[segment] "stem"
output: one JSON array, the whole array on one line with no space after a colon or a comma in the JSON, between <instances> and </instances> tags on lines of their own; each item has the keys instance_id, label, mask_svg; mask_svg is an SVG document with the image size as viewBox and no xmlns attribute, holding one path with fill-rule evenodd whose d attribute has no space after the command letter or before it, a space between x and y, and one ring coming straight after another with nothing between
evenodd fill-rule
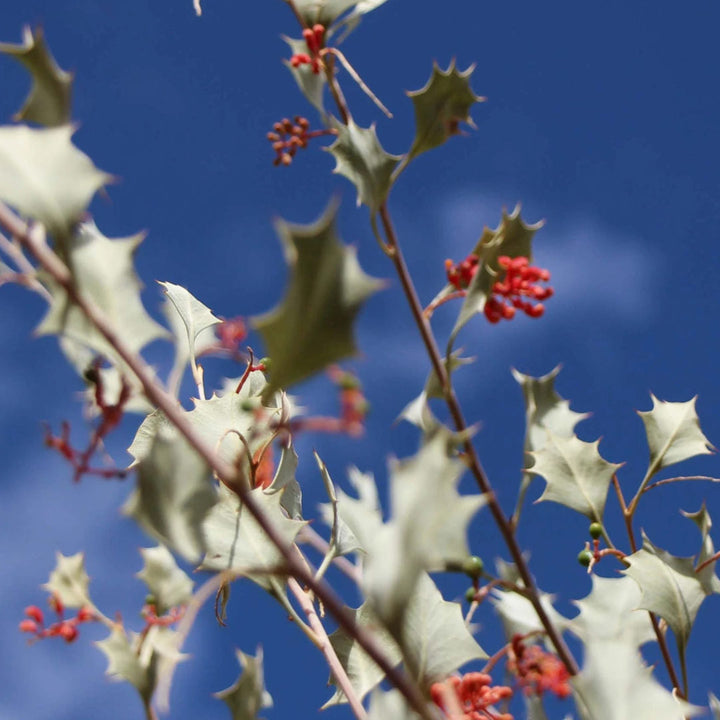
<instances>
[{"instance_id":1,"label":"stem","mask_svg":"<svg viewBox=\"0 0 720 720\"><path fill-rule=\"evenodd\" d=\"M482 493L486 494L490 510L508 548L528 593L528 598L557 653L571 675L576 675L580 670L569 649L553 624L541 603L538 590L525 559L515 537L511 524L501 508L473 445L469 438L464 441L467 463ZM393 250L391 257L430 360L443 392L444 398L458 432L467 435L468 428L458 400L450 381L443 359L429 324L425 316L396 235L386 203L383 203L379 211L387 243Z\"/></svg>"},{"instance_id":2,"label":"stem","mask_svg":"<svg viewBox=\"0 0 720 720\"><path fill-rule=\"evenodd\" d=\"M311 589L346 632L351 635L385 673L388 679L406 698L410 706L424 718L432 720L432 716L420 691L407 675L391 664L373 635L357 624L353 616L327 584L316 580L297 555L297 547L287 543L247 489L239 487L237 470L217 454L214 449L196 430L188 420L184 410L173 397L160 386L146 362L127 347L100 309L78 293L69 269L52 249L2 202L0 202L0 225L16 238L65 291L70 301L80 309L117 353L140 383L146 396L168 419L208 465L223 484L234 488L244 505L283 557L288 574L295 577L301 584Z\"/></svg>"},{"instance_id":3,"label":"stem","mask_svg":"<svg viewBox=\"0 0 720 720\"><path fill-rule=\"evenodd\" d=\"M347 674L340 661L320 619L318 616L311 598L303 590L294 578L289 578L288 587L297 600L308 619L309 623L317 638L317 645L324 655L338 687L344 694L353 712L358 720L367 720L367 715L355 691Z\"/></svg>"}]
</instances>

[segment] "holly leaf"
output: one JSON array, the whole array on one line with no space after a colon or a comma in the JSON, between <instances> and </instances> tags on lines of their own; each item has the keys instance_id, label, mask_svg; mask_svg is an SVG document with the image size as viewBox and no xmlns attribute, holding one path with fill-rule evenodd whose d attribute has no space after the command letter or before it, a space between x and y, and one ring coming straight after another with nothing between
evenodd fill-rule
<instances>
[{"instance_id":1,"label":"holly leaf","mask_svg":"<svg viewBox=\"0 0 720 720\"><path fill-rule=\"evenodd\" d=\"M349 636L344 629L339 629L330 635L330 641L360 701L385 678L385 674L353 637ZM381 649L387 660L396 666L402 659L402 652L396 642L379 620L367 601L366 602L352 612L355 623L365 631L371 633L376 645ZM334 695L324 704L322 709L348 701L345 695L338 687ZM332 675L329 683L335 685Z\"/></svg>"},{"instance_id":2,"label":"holly leaf","mask_svg":"<svg viewBox=\"0 0 720 720\"><path fill-rule=\"evenodd\" d=\"M123 507L123 513L133 517L147 533L173 549L190 562L197 562L205 548L202 524L207 514L218 501L217 494L212 482L210 469L205 462L189 445L185 439L175 432L165 429L154 435L148 454L140 460L137 466L137 486Z\"/></svg>"},{"instance_id":3,"label":"holly leaf","mask_svg":"<svg viewBox=\"0 0 720 720\"><path fill-rule=\"evenodd\" d=\"M518 593L506 591L494 591L492 601L496 611L501 618L506 637L510 639L517 634L525 635L538 632L543 633L544 629L535 610L529 600ZM560 630L564 629L568 621L553 608L554 595L540 592L540 601L552 623Z\"/></svg>"},{"instance_id":4,"label":"holly leaf","mask_svg":"<svg viewBox=\"0 0 720 720\"><path fill-rule=\"evenodd\" d=\"M277 470L270 486L265 490L266 494L279 493L281 497L280 502L281 506L288 513L289 517L295 520L302 520L302 490L296 478L296 473L298 465L298 456L290 439L288 439L287 444L283 445Z\"/></svg>"},{"instance_id":5,"label":"holly leaf","mask_svg":"<svg viewBox=\"0 0 720 720\"><path fill-rule=\"evenodd\" d=\"M457 603L444 600L434 582L426 573L422 573L410 598L403 620L401 632L396 637L403 651L404 660L408 670L421 686L427 687L433 682L441 680L471 660L484 659L488 656L472 636L464 621L461 606Z\"/></svg>"},{"instance_id":6,"label":"holly leaf","mask_svg":"<svg viewBox=\"0 0 720 720\"><path fill-rule=\"evenodd\" d=\"M592 582L592 590L586 597L573 603L579 608L579 614L567 623L567 627L585 643L599 640L626 644L636 649L648 642L655 641L656 637L648 617L643 613L637 611L641 595L637 582L626 576L619 578L606 578L593 574L591 578Z\"/></svg>"},{"instance_id":7,"label":"holly leaf","mask_svg":"<svg viewBox=\"0 0 720 720\"><path fill-rule=\"evenodd\" d=\"M390 717L393 720L419 720L420 716L410 708L404 696L398 690L394 689L389 691L376 690L371 696L367 720L388 720Z\"/></svg>"},{"instance_id":8,"label":"holly leaf","mask_svg":"<svg viewBox=\"0 0 720 720\"><path fill-rule=\"evenodd\" d=\"M85 212L92 198L99 189L112 180L111 176L97 169L89 157L75 147L71 140L75 127L68 125L58 127L35 129L24 126L0 126L0 198L17 209L21 214L41 222L56 239L66 237Z\"/></svg>"},{"instance_id":9,"label":"holly leaf","mask_svg":"<svg viewBox=\"0 0 720 720\"><path fill-rule=\"evenodd\" d=\"M238 662L241 668L241 672L236 681L228 688L213 695L217 698L222 700L227 704L232 716L232 720L258 720L258 713L265 708L272 707L272 698L265 688L264 679L262 648L258 647L255 657L245 654L239 650L235 651Z\"/></svg>"},{"instance_id":10,"label":"holly leaf","mask_svg":"<svg viewBox=\"0 0 720 720\"><path fill-rule=\"evenodd\" d=\"M625 558L630 565L624 572L637 583L641 591L639 606L662 617L667 623L675 635L680 655L684 657L685 650L693 624L702 601L717 589L717 579L710 567L710 573L704 572L696 573L693 558L682 558L674 556L652 544L643 533L643 546L640 550Z\"/></svg>"},{"instance_id":11,"label":"holly leaf","mask_svg":"<svg viewBox=\"0 0 720 720\"><path fill-rule=\"evenodd\" d=\"M696 567L700 566L715 555L715 549L713 541L710 535L710 531L712 527L712 521L704 501L701 507L697 512L692 513L681 511L681 514L695 523L701 534L701 547L700 551L696 557ZM714 593L720 593L720 581L715 574L715 562L711 562L704 568L700 572L706 582L710 582Z\"/></svg>"},{"instance_id":12,"label":"holly leaf","mask_svg":"<svg viewBox=\"0 0 720 720\"><path fill-rule=\"evenodd\" d=\"M167 337L167 331L150 317L142 303L140 295L142 286L134 270L133 257L142 239L143 235L111 240L104 236L92 221L79 226L76 233L68 240L66 248L66 261L70 269L77 292L102 311L125 346L137 353L152 340ZM45 282L52 295L51 306L35 332L41 335L55 334L67 337L87 347L122 367L122 363L111 344L105 339L81 310L69 299L65 290L48 277Z\"/></svg>"},{"instance_id":13,"label":"holly leaf","mask_svg":"<svg viewBox=\"0 0 720 720\"><path fill-rule=\"evenodd\" d=\"M353 10L340 21L336 26L338 29L342 29L343 33L341 39L343 39L357 27L363 15L375 9L385 3L388 0L360 0L355 6Z\"/></svg>"},{"instance_id":14,"label":"holly leaf","mask_svg":"<svg viewBox=\"0 0 720 720\"><path fill-rule=\"evenodd\" d=\"M90 604L89 592L89 578L85 569L84 560L84 553L80 552L71 556L65 556L58 552L56 556L56 565L50 575L47 583L43 584L42 588L59 600L64 607L71 608L80 608Z\"/></svg>"},{"instance_id":15,"label":"holly leaf","mask_svg":"<svg viewBox=\"0 0 720 720\"><path fill-rule=\"evenodd\" d=\"M412 458L391 464L390 473L391 517L368 541L367 556L364 564L363 589L373 603L375 610L393 632L401 622L422 571L443 570L448 563L460 564L469 554L466 537L467 527L472 517L487 501L480 495L460 496L456 488L465 465L458 459L450 456L457 441L447 432L439 431Z\"/></svg>"},{"instance_id":16,"label":"holly leaf","mask_svg":"<svg viewBox=\"0 0 720 720\"><path fill-rule=\"evenodd\" d=\"M427 390L425 388L419 396L406 405L397 420L404 420L414 425L423 431L423 442L433 436L441 427L441 423L434 415L429 407ZM434 373L428 380L425 387L431 386L433 382Z\"/></svg>"},{"instance_id":17,"label":"holly leaf","mask_svg":"<svg viewBox=\"0 0 720 720\"><path fill-rule=\"evenodd\" d=\"M525 401L526 413L526 426L524 446L526 471L524 471L518 495L518 511L522 504L526 492L533 478L532 474L527 470L533 463L532 453L544 447L547 442L548 430L561 437L568 438L573 437L576 424L588 417L589 413L580 413L570 410L569 402L560 396L554 389L555 380L562 367L558 366L549 373L536 378L522 373L514 369L511 370L513 377L521 387Z\"/></svg>"},{"instance_id":18,"label":"holly leaf","mask_svg":"<svg viewBox=\"0 0 720 720\"><path fill-rule=\"evenodd\" d=\"M449 377L457 369L475 362L475 358L462 357L460 351L456 351L442 361ZM428 398L438 398L442 399L444 396L442 387L439 379L434 369L430 373L426 381L424 388L424 392Z\"/></svg>"},{"instance_id":19,"label":"holly leaf","mask_svg":"<svg viewBox=\"0 0 720 720\"><path fill-rule=\"evenodd\" d=\"M336 161L335 173L343 175L353 183L357 190L357 206L363 203L369 207L371 214L375 215L385 201L392 186L392 175L402 156L392 155L386 152L379 143L374 124L367 128L360 128L351 118L347 125L337 124L338 136L334 143L327 149L334 157Z\"/></svg>"},{"instance_id":20,"label":"holly leaf","mask_svg":"<svg viewBox=\"0 0 720 720\"><path fill-rule=\"evenodd\" d=\"M546 501L557 502L585 515L593 521L601 522L609 486L613 475L621 465L608 462L601 457L598 451L599 440L589 443L579 440L576 435L569 438L562 437L548 430L546 445L539 450L533 452L534 464L528 471L534 475L542 476L547 484L542 496L535 502Z\"/></svg>"},{"instance_id":21,"label":"holly leaf","mask_svg":"<svg viewBox=\"0 0 720 720\"><path fill-rule=\"evenodd\" d=\"M520 217L520 207L518 204L510 215L503 209L501 222L495 230L485 227L473 252L479 259L479 266L469 285L459 314L449 339L448 348L451 348L458 333L471 318L483 311L486 302L492 293L492 288L501 270L498 263L500 256L518 257L522 256L532 260L532 242L535 234L543 225L542 221L529 226Z\"/></svg>"},{"instance_id":22,"label":"holly leaf","mask_svg":"<svg viewBox=\"0 0 720 720\"><path fill-rule=\"evenodd\" d=\"M416 125L415 138L408 154L408 161L426 151L442 145L449 137L460 133L459 123L465 123L474 128L475 126L469 114L470 109L475 104L486 99L475 95L470 86L470 77L476 67L472 65L464 71L458 71L453 60L446 70L442 70L434 63L432 74L426 85L420 90L407 92L414 105Z\"/></svg>"},{"instance_id":23,"label":"holly leaf","mask_svg":"<svg viewBox=\"0 0 720 720\"><path fill-rule=\"evenodd\" d=\"M321 24L327 28L331 24L344 13L352 7L363 4L363 0L295 0L294 4L300 14L307 24L311 26L317 23Z\"/></svg>"},{"instance_id":24,"label":"holly leaf","mask_svg":"<svg viewBox=\"0 0 720 720\"><path fill-rule=\"evenodd\" d=\"M147 708L155 690L158 678L179 662L188 657L178 651L180 637L179 633L169 628L156 625L150 627L147 633L141 634L131 633L129 638L120 624L115 624L106 640L98 641L94 644L106 655L108 662L106 673L112 680L124 680L131 683L138 691Z\"/></svg>"},{"instance_id":25,"label":"holly leaf","mask_svg":"<svg viewBox=\"0 0 720 720\"><path fill-rule=\"evenodd\" d=\"M23 41L20 45L0 43L0 52L17 60L30 72L32 79L32 87L20 111L14 116L13 120L37 123L44 126L53 127L68 124L71 119L71 97L73 74L61 69L52 56L45 42L42 29L37 27L34 34L28 25L23 30Z\"/></svg>"},{"instance_id":26,"label":"holly leaf","mask_svg":"<svg viewBox=\"0 0 720 720\"><path fill-rule=\"evenodd\" d=\"M177 564L173 556L163 545L153 548L141 548L140 552L144 561L143 569L137 575L146 585L153 597L158 615L164 615L170 608L187 604L191 600L194 583L190 578Z\"/></svg>"},{"instance_id":27,"label":"holly leaf","mask_svg":"<svg viewBox=\"0 0 720 720\"><path fill-rule=\"evenodd\" d=\"M631 644L616 640L593 640L585 644L584 668L571 682L582 720L595 720L599 717L608 720L675 720L699 714L703 709L678 699L655 680L651 669L644 664L640 655Z\"/></svg>"},{"instance_id":28,"label":"holly leaf","mask_svg":"<svg viewBox=\"0 0 720 720\"><path fill-rule=\"evenodd\" d=\"M653 410L638 412L644 423L650 452L649 466L646 475L646 480L663 468L694 456L712 453L714 449L701 430L695 407L697 396L686 402L669 402L658 400L652 393Z\"/></svg>"},{"instance_id":29,"label":"holly leaf","mask_svg":"<svg viewBox=\"0 0 720 720\"><path fill-rule=\"evenodd\" d=\"M291 73L300 90L309 103L317 109L321 116L325 118L323 95L326 82L324 72L314 73L310 64L304 64L294 68L290 61L286 59L283 62ZM290 48L292 55L308 52L307 44L304 38L297 39L283 36Z\"/></svg>"},{"instance_id":30,"label":"holly leaf","mask_svg":"<svg viewBox=\"0 0 720 720\"><path fill-rule=\"evenodd\" d=\"M286 252L286 258L291 270L290 280L283 303L270 312L254 319L254 324L263 337L272 366L269 384L265 391L265 398L280 388L286 388L320 371L330 364L357 353L353 330L353 322L364 300L381 288L384 283L365 274L357 261L355 249L340 244L335 231L337 203L333 203L316 223L307 226L291 225L282 220L277 223L277 229Z\"/></svg>"},{"instance_id":31,"label":"holly leaf","mask_svg":"<svg viewBox=\"0 0 720 720\"><path fill-rule=\"evenodd\" d=\"M282 574L285 563L282 553L271 543L263 529L235 494L224 486L220 486L220 500L211 510L203 524L203 531L206 542L206 553L200 567L215 571L232 570L249 578L267 590L272 590L276 585L272 575ZM289 547L306 522L289 519L281 508L281 493L267 493L261 488L254 488L250 494L267 519L273 523L278 533Z\"/></svg>"}]
</instances>

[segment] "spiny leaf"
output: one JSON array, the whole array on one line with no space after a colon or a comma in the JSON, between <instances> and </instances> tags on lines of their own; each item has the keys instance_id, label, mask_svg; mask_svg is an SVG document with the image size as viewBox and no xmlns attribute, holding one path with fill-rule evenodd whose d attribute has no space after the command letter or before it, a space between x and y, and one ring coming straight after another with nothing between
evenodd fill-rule
<instances>
[{"instance_id":1,"label":"spiny leaf","mask_svg":"<svg viewBox=\"0 0 720 720\"><path fill-rule=\"evenodd\" d=\"M161 545L154 548L141 548L140 552L144 561L143 569L137 573L137 577L144 581L149 591L153 595L158 615L164 615L170 608L187 604L191 598L194 583L183 570L179 568L174 558L167 548Z\"/></svg>"},{"instance_id":2,"label":"spiny leaf","mask_svg":"<svg viewBox=\"0 0 720 720\"><path fill-rule=\"evenodd\" d=\"M392 174L401 158L387 153L381 146L377 137L374 124L367 129L359 127L351 119L347 125L337 123L338 137L328 150L334 156L337 163L334 172L345 176L357 187L357 204L365 203L373 215L377 213L380 207L386 199L392 185Z\"/></svg>"},{"instance_id":3,"label":"spiny leaf","mask_svg":"<svg viewBox=\"0 0 720 720\"><path fill-rule=\"evenodd\" d=\"M371 696L367 720L419 720L420 716L410 709L404 696L398 690L394 689L389 691L375 690Z\"/></svg>"},{"instance_id":4,"label":"spiny leaf","mask_svg":"<svg viewBox=\"0 0 720 720\"><path fill-rule=\"evenodd\" d=\"M167 331L150 317L143 305L140 297L141 285L134 270L133 257L142 239L143 235L111 240L104 236L92 221L80 225L74 235L68 239L66 247L66 261L71 271L77 292L103 312L122 341L130 350L137 352L153 340L167 336ZM53 297L48 312L36 330L38 334L56 334L68 337L121 366L114 349L79 308L68 297L64 289L48 278L46 282Z\"/></svg>"},{"instance_id":5,"label":"spiny leaf","mask_svg":"<svg viewBox=\"0 0 720 720\"><path fill-rule=\"evenodd\" d=\"M528 599L517 593L508 591L496 591L493 595L492 602L502 621L506 637L510 639L517 634L525 635L536 632L543 632L543 627L534 608ZM555 627L560 630L564 629L568 621L553 607L554 596L541 591L540 596L541 603Z\"/></svg>"},{"instance_id":6,"label":"spiny leaf","mask_svg":"<svg viewBox=\"0 0 720 720\"><path fill-rule=\"evenodd\" d=\"M449 377L456 369L475 362L475 358L462 357L459 351L451 353L449 357L445 358L443 363L445 366L446 371ZM424 390L428 398L443 398L444 394L437 374L432 370L427 379Z\"/></svg>"},{"instance_id":7,"label":"spiny leaf","mask_svg":"<svg viewBox=\"0 0 720 720\"><path fill-rule=\"evenodd\" d=\"M585 643L584 669L571 682L579 711L583 720L671 720L680 720L684 717L698 715L703 709L677 699L654 679L651 668L645 666L639 653L631 644L615 640L593 640Z\"/></svg>"},{"instance_id":8,"label":"spiny leaf","mask_svg":"<svg viewBox=\"0 0 720 720\"><path fill-rule=\"evenodd\" d=\"M226 689L213 695L217 698L222 700L227 704L232 716L232 720L258 720L260 709L272 707L272 698L265 688L264 679L262 647L256 650L256 656L246 655L239 650L235 651L238 662L241 668L241 673L233 685Z\"/></svg>"},{"instance_id":9,"label":"spiny leaf","mask_svg":"<svg viewBox=\"0 0 720 720\"><path fill-rule=\"evenodd\" d=\"M444 72L434 63L432 74L426 85L419 90L407 93L414 103L416 126L416 133L409 155L409 159L442 144L450 137L459 133L459 123L463 122L474 127L469 111L474 104L484 100L472 91L469 80L474 70L474 64L462 72L456 69L454 60Z\"/></svg>"},{"instance_id":10,"label":"spiny leaf","mask_svg":"<svg viewBox=\"0 0 720 720\"><path fill-rule=\"evenodd\" d=\"M686 402L669 402L658 400L652 393L653 410L638 412L644 423L650 452L650 460L647 475L648 479L660 469L698 455L711 453L714 449L701 430L695 408L697 396Z\"/></svg>"},{"instance_id":11,"label":"spiny leaf","mask_svg":"<svg viewBox=\"0 0 720 720\"><path fill-rule=\"evenodd\" d=\"M89 157L77 149L71 141L75 128L67 124L58 127L43 129L33 129L23 126L10 126L0 127L0 199L15 207L22 214L43 223L56 239L68 236L85 211L96 192L111 180L111 176L97 169Z\"/></svg>"},{"instance_id":12,"label":"spiny leaf","mask_svg":"<svg viewBox=\"0 0 720 720\"><path fill-rule=\"evenodd\" d=\"M340 628L330 635L330 641L360 701L385 678L385 674L367 654L357 641ZM402 660L402 652L395 641L383 626L367 602L358 608L352 611L355 623L366 631L371 633L376 644L383 652L386 658L395 666ZM345 695L339 688L325 704L323 708L347 702ZM335 684L331 677L330 684Z\"/></svg>"},{"instance_id":13,"label":"spiny leaf","mask_svg":"<svg viewBox=\"0 0 720 720\"><path fill-rule=\"evenodd\" d=\"M314 73L310 64L304 64L297 67L293 67L289 60L284 60L284 63L293 76L300 90L309 103L315 107L323 118L325 115L323 94L326 83L324 72ZM284 36L282 37L289 45L292 55L308 52L307 44L304 38L297 39Z\"/></svg>"},{"instance_id":14,"label":"spiny leaf","mask_svg":"<svg viewBox=\"0 0 720 720\"><path fill-rule=\"evenodd\" d=\"M66 608L79 608L89 604L89 578L86 572L84 562L84 553L80 552L71 556L65 556L58 552L56 556L56 566L51 573L48 582L41 587L57 598Z\"/></svg>"},{"instance_id":15,"label":"spiny leaf","mask_svg":"<svg viewBox=\"0 0 720 720\"><path fill-rule=\"evenodd\" d=\"M584 599L573 602L580 610L579 614L567 623L567 627L584 642L590 642L594 640L623 643L636 649L646 643L656 639L651 623L645 614L636 611L640 602L641 594L637 583L627 576L619 578L606 578L592 574L592 590Z\"/></svg>"},{"instance_id":16,"label":"spiny leaf","mask_svg":"<svg viewBox=\"0 0 720 720\"><path fill-rule=\"evenodd\" d=\"M265 589L274 589L272 574L282 572L284 561L282 554L268 538L266 533L234 493L221 485L220 490L220 502L212 508L203 525L203 531L206 542L206 553L202 562L202 568L218 571L233 570L248 577ZM250 492L258 506L288 546L293 543L298 533L306 523L288 518L281 508L281 493L267 493L261 488L256 488Z\"/></svg>"},{"instance_id":17,"label":"spiny leaf","mask_svg":"<svg viewBox=\"0 0 720 720\"><path fill-rule=\"evenodd\" d=\"M693 558L680 558L654 546L647 537L643 534L643 548L626 558L630 565L624 572L638 584L642 593L639 606L657 614L665 620L675 635L681 655L683 655L694 622L700 606L705 597L714 591L717 581L710 567L710 573L696 573Z\"/></svg>"},{"instance_id":18,"label":"spiny leaf","mask_svg":"<svg viewBox=\"0 0 720 720\"><path fill-rule=\"evenodd\" d=\"M28 25L23 30L23 42L19 45L0 43L0 52L16 59L29 71L32 77L32 88L21 109L15 116L14 120L36 123L50 127L65 125L71 121L71 90L73 75L61 69L50 53L44 39L42 29L37 27L34 34Z\"/></svg>"},{"instance_id":19,"label":"spiny leaf","mask_svg":"<svg viewBox=\"0 0 720 720\"><path fill-rule=\"evenodd\" d=\"M522 373L514 369L511 371L514 378L522 388L526 410L526 426L524 448L526 469L533 464L531 453L544 447L547 441L547 431L550 430L560 437L570 438L577 423L588 417L588 413L580 413L570 410L568 401L562 398L554 389L555 380L561 368L558 366L549 373L537 378ZM518 508L521 507L526 492L532 480L532 474L525 469L518 493Z\"/></svg>"},{"instance_id":20,"label":"spiny leaf","mask_svg":"<svg viewBox=\"0 0 720 720\"><path fill-rule=\"evenodd\" d=\"M585 515L592 520L601 523L609 485L613 475L621 465L608 462L601 457L598 451L599 440L592 443L581 441L575 436L564 438L548 430L546 445L539 450L532 453L535 462L529 472L543 477L547 484L545 489L538 501L551 501L559 503Z\"/></svg>"},{"instance_id":21,"label":"spiny leaf","mask_svg":"<svg viewBox=\"0 0 720 720\"><path fill-rule=\"evenodd\" d=\"M425 388L418 397L411 401L403 410L397 420L404 420L414 425L423 431L423 442L433 436L442 426L440 422L434 415L429 407L427 391ZM433 382L432 375L426 384L426 388Z\"/></svg>"},{"instance_id":22,"label":"spiny leaf","mask_svg":"<svg viewBox=\"0 0 720 720\"><path fill-rule=\"evenodd\" d=\"M473 637L464 622L460 605L456 603L445 601L432 579L423 572L416 585L405 612L401 631L396 637L403 651L404 660L408 670L422 686L428 687L432 682L442 680L470 660L485 659L487 655Z\"/></svg>"},{"instance_id":23,"label":"spiny leaf","mask_svg":"<svg viewBox=\"0 0 720 720\"><path fill-rule=\"evenodd\" d=\"M458 333L473 316L483 311L485 304L500 271L499 262L500 256L518 257L522 256L532 260L532 242L535 234L543 225L542 221L529 226L520 217L520 207L518 204L510 215L503 209L501 222L495 230L485 227L473 252L479 259L479 267L468 286L467 293L449 340L450 349Z\"/></svg>"},{"instance_id":24,"label":"spiny leaf","mask_svg":"<svg viewBox=\"0 0 720 720\"><path fill-rule=\"evenodd\" d=\"M264 491L268 494L281 493L281 505L293 520L302 520L302 490L296 478L296 473L298 465L298 456L290 438L282 448L277 470L270 486Z\"/></svg>"},{"instance_id":25,"label":"spiny leaf","mask_svg":"<svg viewBox=\"0 0 720 720\"><path fill-rule=\"evenodd\" d=\"M375 9L385 3L388 0L360 0L355 6L351 13L345 16L336 27L342 30L342 40L357 27L363 15Z\"/></svg>"},{"instance_id":26,"label":"spiny leaf","mask_svg":"<svg viewBox=\"0 0 720 720\"><path fill-rule=\"evenodd\" d=\"M710 535L710 531L712 527L712 521L704 501L701 507L697 512L692 513L681 511L683 515L694 522L698 528L701 534L701 548L696 558L696 567L701 565L715 555L715 549L713 541ZM700 573L705 581L711 584L714 593L720 593L720 581L715 574L715 561L707 565Z\"/></svg>"},{"instance_id":27,"label":"spiny leaf","mask_svg":"<svg viewBox=\"0 0 720 720\"><path fill-rule=\"evenodd\" d=\"M190 447L185 439L175 432L166 430L155 433L148 453L139 463L137 469L137 486L123 507L123 512L133 517L146 532L170 547L192 563L197 561L206 547L201 525L207 514L217 501L217 495L212 483L210 469L202 458Z\"/></svg>"},{"instance_id":28,"label":"spiny leaf","mask_svg":"<svg viewBox=\"0 0 720 720\"><path fill-rule=\"evenodd\" d=\"M382 287L383 283L365 274L360 267L353 248L342 245L336 236L335 227L336 204L332 204L316 223L305 226L291 225L283 221L277 222L277 229L286 251L286 257L291 269L291 278L282 304L270 312L254 320L255 325L262 335L272 363L270 382L264 397L281 388L285 388L314 374L330 364L357 352L353 331L353 322L364 300Z\"/></svg>"},{"instance_id":29,"label":"spiny leaf","mask_svg":"<svg viewBox=\"0 0 720 720\"><path fill-rule=\"evenodd\" d=\"M400 624L410 598L415 593L415 584L423 570L441 570L450 562L462 562L469 554L466 538L467 527L472 517L487 501L480 495L462 496L457 493L457 485L464 468L463 462L450 456L454 440L450 433L439 431L413 458L392 464L390 484L392 517L367 542L371 543L366 549L368 553L364 568L363 589L372 601L375 610L392 631Z\"/></svg>"},{"instance_id":30,"label":"spiny leaf","mask_svg":"<svg viewBox=\"0 0 720 720\"><path fill-rule=\"evenodd\" d=\"M327 27L350 8L368 2L368 0L295 0L295 6L305 21L310 25L319 23ZM375 6L370 6L366 12Z\"/></svg>"},{"instance_id":31,"label":"spiny leaf","mask_svg":"<svg viewBox=\"0 0 720 720\"><path fill-rule=\"evenodd\" d=\"M94 644L106 655L108 662L106 673L112 680L123 680L132 684L144 699L150 699L154 688L152 680L149 676L148 669L143 667L124 630L121 625L115 625L106 640L98 641Z\"/></svg>"}]
</instances>

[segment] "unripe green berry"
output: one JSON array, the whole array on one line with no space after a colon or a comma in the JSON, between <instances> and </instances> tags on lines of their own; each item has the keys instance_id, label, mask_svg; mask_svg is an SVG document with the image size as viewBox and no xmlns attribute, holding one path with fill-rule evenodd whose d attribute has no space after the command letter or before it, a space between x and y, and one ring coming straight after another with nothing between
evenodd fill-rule
<instances>
[{"instance_id":1,"label":"unripe green berry","mask_svg":"<svg viewBox=\"0 0 720 720\"><path fill-rule=\"evenodd\" d=\"M584 567L589 567L590 564L593 558L593 554L589 550L585 549L580 552L577 557L578 562Z\"/></svg>"},{"instance_id":2,"label":"unripe green berry","mask_svg":"<svg viewBox=\"0 0 720 720\"><path fill-rule=\"evenodd\" d=\"M589 527L589 532L590 536L594 539L598 539L602 536L603 532L603 527L601 523L597 522L592 522Z\"/></svg>"},{"instance_id":3,"label":"unripe green berry","mask_svg":"<svg viewBox=\"0 0 720 720\"><path fill-rule=\"evenodd\" d=\"M477 591L474 587L470 587L466 590L465 595L465 599L468 603L472 603L475 599Z\"/></svg>"},{"instance_id":4,"label":"unripe green berry","mask_svg":"<svg viewBox=\"0 0 720 720\"><path fill-rule=\"evenodd\" d=\"M483 560L477 556L470 556L463 562L462 571L469 576L473 578L477 578L481 576L483 572L484 566Z\"/></svg>"},{"instance_id":5,"label":"unripe green berry","mask_svg":"<svg viewBox=\"0 0 720 720\"><path fill-rule=\"evenodd\" d=\"M259 364L263 366L265 368L265 372L269 372L271 368L272 362L271 358L269 357L263 357L259 362Z\"/></svg>"},{"instance_id":6,"label":"unripe green berry","mask_svg":"<svg viewBox=\"0 0 720 720\"><path fill-rule=\"evenodd\" d=\"M242 411L247 412L251 412L255 410L258 404L255 399L247 398L242 401L240 407Z\"/></svg>"}]
</instances>

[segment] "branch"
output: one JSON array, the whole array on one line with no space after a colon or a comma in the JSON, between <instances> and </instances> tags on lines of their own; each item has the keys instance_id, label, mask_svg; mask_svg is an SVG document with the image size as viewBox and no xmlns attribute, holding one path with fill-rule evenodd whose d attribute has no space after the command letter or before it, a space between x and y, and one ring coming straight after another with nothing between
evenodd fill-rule
<instances>
[{"instance_id":1,"label":"branch","mask_svg":"<svg viewBox=\"0 0 720 720\"><path fill-rule=\"evenodd\" d=\"M185 412L174 397L165 391L155 379L151 369L144 360L125 345L101 310L78 293L69 269L45 241L39 225L32 229L0 201L0 225L21 243L42 267L65 291L70 301L78 307L113 348L139 381L147 398L160 410L208 465L222 483L235 489L247 509L282 555L288 572L317 596L343 629L351 635L385 673L388 679L405 697L411 707L428 720L433 720L421 692L407 675L391 664L373 636L357 624L351 613L327 584L316 580L294 551L292 545L288 545L247 489L241 487L236 468L221 458L188 421Z\"/></svg>"}]
</instances>

